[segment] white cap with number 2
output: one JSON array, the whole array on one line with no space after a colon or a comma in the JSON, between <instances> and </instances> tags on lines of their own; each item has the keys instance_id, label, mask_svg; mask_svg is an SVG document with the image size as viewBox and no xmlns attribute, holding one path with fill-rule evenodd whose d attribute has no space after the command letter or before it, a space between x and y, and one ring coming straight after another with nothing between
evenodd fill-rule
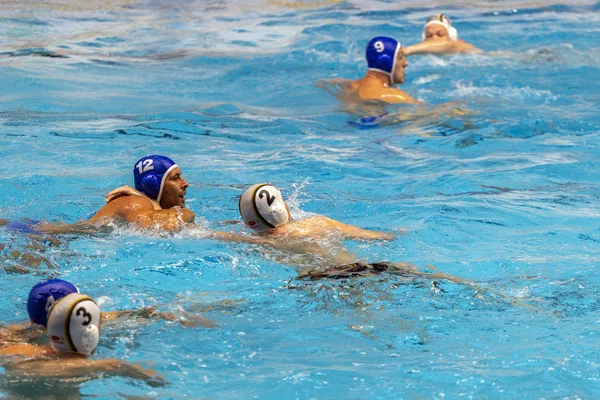
<instances>
[{"instance_id":1,"label":"white cap with number 2","mask_svg":"<svg viewBox=\"0 0 600 400\"><path fill-rule=\"evenodd\" d=\"M246 225L257 232L264 232L289 222L290 218L288 210L280 191L277 187L267 183L255 184L249 188L241 195L239 203L239 211Z\"/></svg>"}]
</instances>

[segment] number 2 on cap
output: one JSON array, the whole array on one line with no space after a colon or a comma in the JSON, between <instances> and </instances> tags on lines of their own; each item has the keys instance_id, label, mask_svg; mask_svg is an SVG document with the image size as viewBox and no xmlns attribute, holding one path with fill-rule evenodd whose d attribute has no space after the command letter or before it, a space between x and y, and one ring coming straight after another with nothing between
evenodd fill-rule
<instances>
[{"instance_id":1,"label":"number 2 on cap","mask_svg":"<svg viewBox=\"0 0 600 400\"><path fill-rule=\"evenodd\" d=\"M275 197L274 194L272 197L270 194L267 190L264 189L259 192L258 196L261 200L263 198L263 194L266 195L266 199L268 206L271 206L274 201L275 201Z\"/></svg>"},{"instance_id":2,"label":"number 2 on cap","mask_svg":"<svg viewBox=\"0 0 600 400\"><path fill-rule=\"evenodd\" d=\"M137 167L140 174L154 169L153 162L153 160L151 159L146 159L144 160L139 162L136 166L136 169Z\"/></svg>"}]
</instances>

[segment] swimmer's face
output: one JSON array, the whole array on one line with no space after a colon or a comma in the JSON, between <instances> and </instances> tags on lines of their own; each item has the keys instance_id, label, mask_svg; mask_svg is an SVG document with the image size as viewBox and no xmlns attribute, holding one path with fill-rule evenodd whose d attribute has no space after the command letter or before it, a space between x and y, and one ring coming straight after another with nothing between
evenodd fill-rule
<instances>
[{"instance_id":1,"label":"swimmer's face","mask_svg":"<svg viewBox=\"0 0 600 400\"><path fill-rule=\"evenodd\" d=\"M407 59L402 51L399 51L397 56L396 65L393 76L394 77L394 81L395 83L400 84L404 83L405 79L405 69L408 65L409 64Z\"/></svg>"},{"instance_id":2,"label":"swimmer's face","mask_svg":"<svg viewBox=\"0 0 600 400\"><path fill-rule=\"evenodd\" d=\"M442 24L433 23L426 26L424 31L425 37L425 41L442 40L448 40L449 36L448 31Z\"/></svg>"},{"instance_id":3,"label":"swimmer's face","mask_svg":"<svg viewBox=\"0 0 600 400\"><path fill-rule=\"evenodd\" d=\"M176 206L185 207L185 199L186 189L189 185L185 179L183 179L180 168L177 167L170 172L164 183L163 192L160 201L160 205L164 210Z\"/></svg>"}]
</instances>

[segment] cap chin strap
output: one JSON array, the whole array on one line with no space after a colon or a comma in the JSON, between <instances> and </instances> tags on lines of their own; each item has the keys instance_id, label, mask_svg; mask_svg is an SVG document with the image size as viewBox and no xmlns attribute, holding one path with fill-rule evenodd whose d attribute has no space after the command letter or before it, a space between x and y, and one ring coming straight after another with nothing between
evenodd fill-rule
<instances>
[{"instance_id":1,"label":"cap chin strap","mask_svg":"<svg viewBox=\"0 0 600 400\"><path fill-rule=\"evenodd\" d=\"M163 192L164 184L168 176L173 169L179 167L175 164L173 164L163 175L161 180L160 187L156 201L160 206L160 202Z\"/></svg>"}]
</instances>

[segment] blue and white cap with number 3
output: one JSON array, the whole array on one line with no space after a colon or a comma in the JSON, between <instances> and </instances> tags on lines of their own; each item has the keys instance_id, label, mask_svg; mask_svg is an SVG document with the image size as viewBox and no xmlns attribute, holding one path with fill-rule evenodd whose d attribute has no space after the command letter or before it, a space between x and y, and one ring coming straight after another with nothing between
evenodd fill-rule
<instances>
[{"instance_id":1,"label":"blue and white cap with number 3","mask_svg":"<svg viewBox=\"0 0 600 400\"><path fill-rule=\"evenodd\" d=\"M389 76L392 84L394 84L393 76L396 65L396 59L398 51L401 49L401 44L393 38L380 36L382 37L376 37L370 40L366 49L366 57L368 64L368 69L373 71L382 72Z\"/></svg>"},{"instance_id":2,"label":"blue and white cap with number 3","mask_svg":"<svg viewBox=\"0 0 600 400\"><path fill-rule=\"evenodd\" d=\"M290 219L287 207L279 189L271 184L262 183L254 185L249 188L240 196L239 205L239 211L246 225L257 232L264 232L287 223Z\"/></svg>"},{"instance_id":3,"label":"blue and white cap with number 3","mask_svg":"<svg viewBox=\"0 0 600 400\"><path fill-rule=\"evenodd\" d=\"M57 350L67 352L78 353L86 355L92 354L95 350L98 344L100 335L101 317L100 310L96 302L89 297L85 295L77 293L73 293L67 295L56 302L51 308L48 314L47 331L51 346Z\"/></svg>"},{"instance_id":4,"label":"blue and white cap with number 3","mask_svg":"<svg viewBox=\"0 0 600 400\"><path fill-rule=\"evenodd\" d=\"M177 167L174 161L167 157L159 155L150 155L140 159L135 165L133 170L134 174L135 188L149 197L160 203L161 198L165 181L170 172Z\"/></svg>"}]
</instances>

